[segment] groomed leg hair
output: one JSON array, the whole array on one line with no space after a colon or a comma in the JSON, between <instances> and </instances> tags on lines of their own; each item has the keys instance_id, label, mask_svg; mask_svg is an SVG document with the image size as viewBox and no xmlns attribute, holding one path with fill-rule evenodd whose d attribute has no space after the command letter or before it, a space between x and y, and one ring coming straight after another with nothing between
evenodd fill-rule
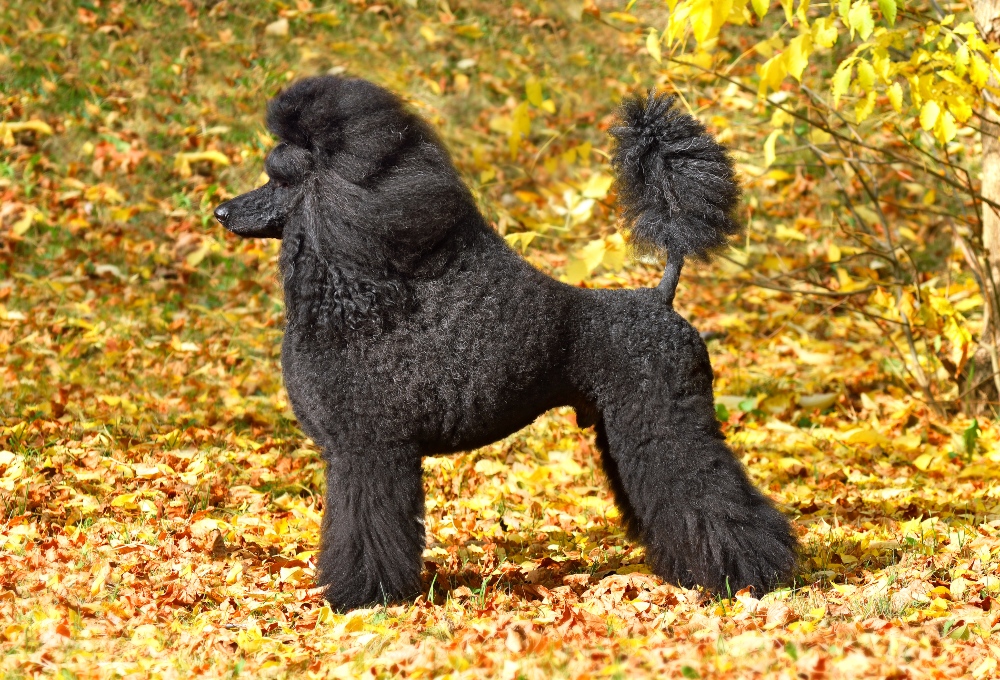
<instances>
[{"instance_id":1,"label":"groomed leg hair","mask_svg":"<svg viewBox=\"0 0 1000 680\"><path fill-rule=\"evenodd\" d=\"M726 444L715 416L711 369L705 348L693 327L687 326L674 333L676 339L687 338L690 351L674 353L674 379L662 380L641 379L621 380L612 385L595 434L603 465L629 536L646 546L646 560L653 572L668 581L687 587L701 586L724 597L749 586L760 596L791 577L796 563L796 542L789 522L749 480L741 464Z\"/></svg>"},{"instance_id":2,"label":"groomed leg hair","mask_svg":"<svg viewBox=\"0 0 1000 680\"><path fill-rule=\"evenodd\" d=\"M318 585L326 587L326 598L341 611L373 604L383 604L414 596L421 588L422 553L425 545L424 515L425 510L420 457L411 451L389 450L373 455L341 455L326 453L326 490L322 534L322 547L318 567Z\"/></svg>"},{"instance_id":3,"label":"groomed leg hair","mask_svg":"<svg viewBox=\"0 0 1000 680\"><path fill-rule=\"evenodd\" d=\"M740 464L723 441L707 441L688 432L672 432L669 445L670 455L663 455L666 439L635 439L615 426L616 414L608 414L608 456L615 464L606 467L629 535L646 546L646 560L653 572L668 581L689 588L700 585L714 593L727 596L749 586L760 596L786 579L795 566L795 541L786 518L748 481Z\"/></svg>"}]
</instances>

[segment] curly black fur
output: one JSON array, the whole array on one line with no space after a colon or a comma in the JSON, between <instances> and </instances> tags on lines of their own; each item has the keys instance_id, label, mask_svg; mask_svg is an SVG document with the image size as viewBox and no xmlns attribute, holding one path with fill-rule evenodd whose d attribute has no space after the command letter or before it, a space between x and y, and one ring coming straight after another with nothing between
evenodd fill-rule
<instances>
[{"instance_id":1,"label":"curly black fur","mask_svg":"<svg viewBox=\"0 0 1000 680\"><path fill-rule=\"evenodd\" d=\"M556 405L574 406L581 424L595 426L603 464L630 535L646 545L648 562L663 579L725 593L750 585L763 592L790 576L795 564L795 542L788 522L752 484L726 444L715 417L710 360L698 332L671 308L672 289L587 290L561 284L527 265L487 224L433 131L389 92L363 80L323 77L299 81L275 98L268 107L268 125L281 141L267 158L268 184L217 207L216 216L230 230L242 236L280 238L287 321L282 356L285 385L302 429L322 447L328 474L318 578L334 606L346 608L410 597L420 588L424 539L421 457L473 449L507 436ZM624 106L616 153L620 187L633 237L667 249L671 256L701 255L722 244L736 223L728 218L738 195L726 156L693 120L668 112L669 105L654 96L652 105L636 99ZM643 175L660 181L659 193L647 195ZM680 198L663 202L667 191L681 191Z\"/></svg>"},{"instance_id":2,"label":"curly black fur","mask_svg":"<svg viewBox=\"0 0 1000 680\"><path fill-rule=\"evenodd\" d=\"M668 253L668 264L662 285L671 301L684 259L691 255L705 260L712 252L727 246L730 237L742 232L742 226L735 216L741 194L729 154L696 119L674 107L676 97L650 92L645 96L637 95L623 100L616 122L609 131L614 141L611 163L617 174L617 191L624 228L636 250Z\"/></svg>"}]
</instances>

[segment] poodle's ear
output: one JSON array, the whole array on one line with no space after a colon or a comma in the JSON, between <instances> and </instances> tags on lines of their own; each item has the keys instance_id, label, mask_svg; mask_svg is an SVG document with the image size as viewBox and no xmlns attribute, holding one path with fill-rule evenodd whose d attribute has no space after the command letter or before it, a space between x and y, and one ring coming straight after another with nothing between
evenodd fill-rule
<instances>
[{"instance_id":1,"label":"poodle's ear","mask_svg":"<svg viewBox=\"0 0 1000 680\"><path fill-rule=\"evenodd\" d=\"M383 118L388 114L402 111L403 105L400 99L390 92L368 81L330 76L321 76L297 81L269 102L266 121L268 129L284 142L307 149L319 149L329 152L335 152L343 147L350 123L360 118Z\"/></svg>"}]
</instances>

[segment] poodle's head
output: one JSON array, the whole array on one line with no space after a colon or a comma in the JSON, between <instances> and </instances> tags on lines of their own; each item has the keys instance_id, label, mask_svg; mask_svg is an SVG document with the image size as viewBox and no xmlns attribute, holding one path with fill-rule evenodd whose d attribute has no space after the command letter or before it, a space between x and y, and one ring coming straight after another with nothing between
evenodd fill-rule
<instances>
[{"instance_id":1,"label":"poodle's head","mask_svg":"<svg viewBox=\"0 0 1000 680\"><path fill-rule=\"evenodd\" d=\"M322 76L298 81L279 94L268 105L267 126L280 142L266 157L265 168L269 181L259 188L225 202L216 209L215 216L229 231L244 237L283 239L281 260L287 298L292 276L331 279L322 284L340 301L358 280L381 283L413 274L447 236L471 220L476 211L473 198L459 178L447 152L431 128L391 92L361 79Z\"/></svg>"},{"instance_id":2,"label":"poodle's head","mask_svg":"<svg viewBox=\"0 0 1000 680\"><path fill-rule=\"evenodd\" d=\"M268 104L267 126L280 142L267 156L264 167L269 180L264 186L219 205L214 214L227 229L243 237L283 238L292 224L310 222L319 227L313 235L332 251L351 250L351 243L363 242L362 252L371 253L372 249L409 251L435 242L473 206L470 194L459 179L446 151L431 128L390 91L362 79L322 76L297 81Z\"/></svg>"}]
</instances>

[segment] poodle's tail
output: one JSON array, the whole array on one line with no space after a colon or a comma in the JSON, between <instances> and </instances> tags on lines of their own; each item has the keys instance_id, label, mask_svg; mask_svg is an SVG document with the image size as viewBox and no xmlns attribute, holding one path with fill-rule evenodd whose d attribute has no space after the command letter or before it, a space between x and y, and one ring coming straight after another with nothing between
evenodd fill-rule
<instances>
[{"instance_id":1,"label":"poodle's tail","mask_svg":"<svg viewBox=\"0 0 1000 680\"><path fill-rule=\"evenodd\" d=\"M609 131L614 140L612 165L617 175L617 191L625 230L633 247L642 251L668 254L664 277L659 285L672 304L684 259L691 255L705 259L714 251L727 246L729 237L741 233L742 227L735 215L741 194L730 156L696 119L673 106L676 98L651 91L646 95L637 94L624 100L619 110L616 123Z\"/></svg>"}]
</instances>

